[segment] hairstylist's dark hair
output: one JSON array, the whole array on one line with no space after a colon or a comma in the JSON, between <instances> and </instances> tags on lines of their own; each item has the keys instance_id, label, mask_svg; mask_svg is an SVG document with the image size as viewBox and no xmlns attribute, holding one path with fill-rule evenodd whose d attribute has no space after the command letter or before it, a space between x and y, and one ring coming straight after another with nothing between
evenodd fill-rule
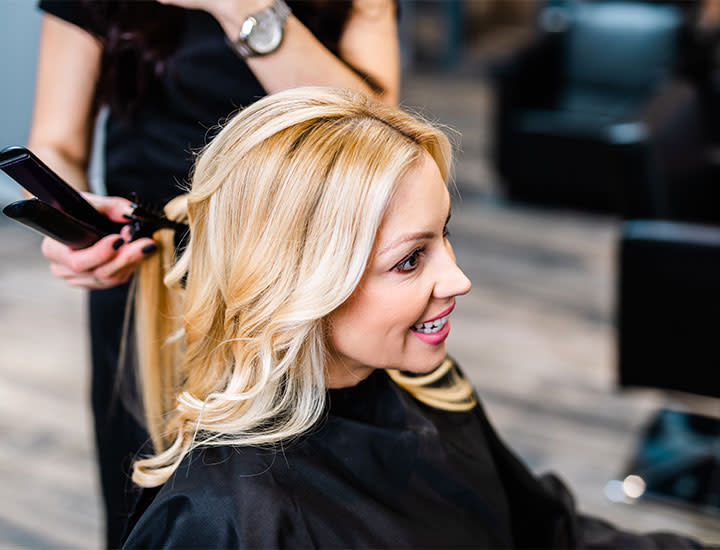
<instances>
[{"instance_id":1,"label":"hairstylist's dark hair","mask_svg":"<svg viewBox=\"0 0 720 550\"><path fill-rule=\"evenodd\" d=\"M100 83L96 95L96 104L108 104L112 111L120 116L129 117L137 110L150 92L154 80L165 71L168 58L178 46L184 23L183 9L175 6L161 4L154 1L110 0L84 0L92 30L103 42ZM339 56L339 43L342 32L352 10L352 0L287 0L294 13L330 51ZM357 73L377 92L382 92L382 88L372 78L347 63L349 68Z\"/></svg>"},{"instance_id":2,"label":"hairstylist's dark hair","mask_svg":"<svg viewBox=\"0 0 720 550\"><path fill-rule=\"evenodd\" d=\"M148 93L155 78L164 72L167 59L176 48L182 31L183 13L181 8L155 2L123 0L84 0L91 28L103 43L103 52L101 60L101 72L95 99L97 105L107 104L114 113L126 117L135 112Z\"/></svg>"}]
</instances>

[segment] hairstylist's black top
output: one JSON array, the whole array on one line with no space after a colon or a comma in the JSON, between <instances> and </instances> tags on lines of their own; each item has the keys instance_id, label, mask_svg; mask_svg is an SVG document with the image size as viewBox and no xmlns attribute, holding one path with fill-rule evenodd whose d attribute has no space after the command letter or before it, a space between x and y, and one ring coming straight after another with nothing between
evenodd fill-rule
<instances>
[{"instance_id":1,"label":"hairstylist's black top","mask_svg":"<svg viewBox=\"0 0 720 550\"><path fill-rule=\"evenodd\" d=\"M604 522L576 514L571 496L556 477L535 478L497 437L480 406L469 412L447 412L424 406L394 384L384 372L378 371L355 387L329 391L328 415L314 432L287 446L272 449L220 447L199 449L189 455L162 489L145 491L143 500L150 503L126 541L124 548L581 548L697 548L696 543L670 534L636 535L620 532Z\"/></svg>"},{"instance_id":2,"label":"hairstylist's black top","mask_svg":"<svg viewBox=\"0 0 720 550\"><path fill-rule=\"evenodd\" d=\"M175 46L130 120L112 111L107 122L104 153L106 187L109 195L126 196L134 190L143 199L162 204L182 192L181 186L187 183L194 153L210 141L218 127L233 113L267 94L245 62L228 47L221 26L211 15L201 10L180 10ZM40 9L78 26L103 39L104 27L91 8L92 3L79 0L40 0ZM325 25L323 29L327 46L333 50L343 30L343 24ZM323 19L316 17L307 17L309 24L323 25Z\"/></svg>"}]
</instances>

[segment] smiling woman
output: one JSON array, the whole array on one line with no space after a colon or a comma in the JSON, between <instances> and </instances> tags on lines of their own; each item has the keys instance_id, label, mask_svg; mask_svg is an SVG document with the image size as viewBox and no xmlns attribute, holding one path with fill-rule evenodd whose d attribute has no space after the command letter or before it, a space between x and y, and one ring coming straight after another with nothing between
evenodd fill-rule
<instances>
[{"instance_id":1,"label":"smiling woman","mask_svg":"<svg viewBox=\"0 0 720 550\"><path fill-rule=\"evenodd\" d=\"M470 291L470 282L456 264L448 237L450 145L441 131L423 121L354 92L322 88L307 88L279 93L257 102L231 119L197 160L190 192L167 206L169 217L186 220L191 228L182 256L175 261L172 233L157 234L162 254L141 267L138 331L145 413L156 452L135 464L133 479L145 488L131 522L125 548L270 548L629 547L693 547L694 543L672 535L637 536L618 532L606 523L577 515L570 495L556 477L536 479L496 436L466 379L446 353L445 343L456 298Z\"/></svg>"},{"instance_id":2,"label":"smiling woman","mask_svg":"<svg viewBox=\"0 0 720 550\"><path fill-rule=\"evenodd\" d=\"M414 326L448 308L456 295L468 292L470 283L456 266L445 228L450 205L447 183L451 148L445 134L407 114L355 94L314 88L275 95L272 101L260 101L232 119L197 159L191 192L168 206L176 217L187 218L192 231L185 252L166 277L164 286L157 279L158 267L169 260L148 259L141 274L141 290L148 295L137 301L145 410L155 449L166 451L136 465L134 479L149 486L166 480L189 448L202 444L207 433L209 443L260 444L280 442L313 428L324 409L326 388L355 385L379 367L425 373L442 363L446 350L442 342L426 343L417 336L430 337ZM157 313L158 291L181 309ZM155 345L180 330L185 338L160 348Z\"/></svg>"}]
</instances>

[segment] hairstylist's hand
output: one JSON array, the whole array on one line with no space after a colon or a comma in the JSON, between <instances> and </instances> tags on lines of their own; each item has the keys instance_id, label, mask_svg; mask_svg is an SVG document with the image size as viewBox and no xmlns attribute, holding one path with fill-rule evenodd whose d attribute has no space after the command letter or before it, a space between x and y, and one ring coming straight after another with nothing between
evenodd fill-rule
<instances>
[{"instance_id":1,"label":"hairstylist's hand","mask_svg":"<svg viewBox=\"0 0 720 550\"><path fill-rule=\"evenodd\" d=\"M108 235L90 247L75 251L47 236L42 243L42 253L50 262L50 270L53 275L66 280L67 284L93 289L107 288L126 282L131 276L142 259L155 251L156 247L152 239L144 238L129 242L130 236L129 227L125 225L119 234ZM98 210L116 222L128 222L124 215L132 212L131 202L121 197L105 197L83 192L84 197Z\"/></svg>"}]
</instances>

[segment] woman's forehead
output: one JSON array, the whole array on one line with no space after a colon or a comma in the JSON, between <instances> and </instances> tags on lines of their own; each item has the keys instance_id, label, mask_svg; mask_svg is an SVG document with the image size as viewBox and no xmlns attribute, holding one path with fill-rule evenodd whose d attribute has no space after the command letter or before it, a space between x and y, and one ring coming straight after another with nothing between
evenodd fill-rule
<instances>
[{"instance_id":1,"label":"woman's forehead","mask_svg":"<svg viewBox=\"0 0 720 550\"><path fill-rule=\"evenodd\" d=\"M379 230L377 244L377 253L382 254L406 241L428 236L427 233L435 233L443 227L449 213L450 205L450 196L446 185L435 162L427 153L403 175L389 204Z\"/></svg>"}]
</instances>

